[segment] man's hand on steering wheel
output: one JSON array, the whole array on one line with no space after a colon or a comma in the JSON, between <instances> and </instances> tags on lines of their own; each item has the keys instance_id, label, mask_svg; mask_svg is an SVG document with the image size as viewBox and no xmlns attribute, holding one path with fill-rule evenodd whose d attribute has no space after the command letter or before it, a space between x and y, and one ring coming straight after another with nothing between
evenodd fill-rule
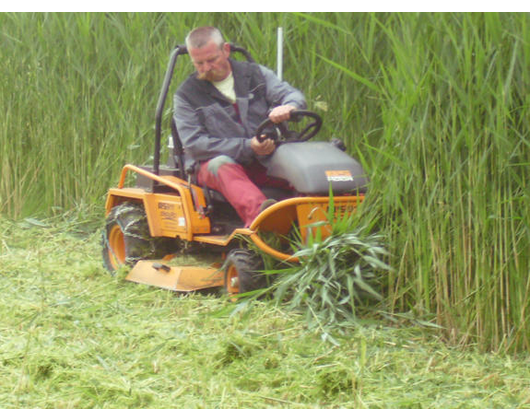
<instances>
[{"instance_id":1,"label":"man's hand on steering wheel","mask_svg":"<svg viewBox=\"0 0 530 420\"><path fill-rule=\"evenodd\" d=\"M267 138L260 142L255 136L251 141L251 145L252 149L256 155L264 156L272 154L276 148L275 142L271 139ZM273 123L278 124L282 122L290 119L290 115L291 111L296 110L296 107L289 105L284 105L273 108L268 117Z\"/></svg>"},{"instance_id":2,"label":"man's hand on steering wheel","mask_svg":"<svg viewBox=\"0 0 530 420\"><path fill-rule=\"evenodd\" d=\"M259 156L264 156L272 154L276 148L276 145L274 141L268 138L261 142L254 136L251 140L251 147L255 154Z\"/></svg>"},{"instance_id":3,"label":"man's hand on steering wheel","mask_svg":"<svg viewBox=\"0 0 530 420\"><path fill-rule=\"evenodd\" d=\"M290 118L291 111L296 110L296 107L295 107L291 105L282 105L272 109L268 116L271 121L276 124L289 120Z\"/></svg>"},{"instance_id":4,"label":"man's hand on steering wheel","mask_svg":"<svg viewBox=\"0 0 530 420\"><path fill-rule=\"evenodd\" d=\"M300 142L306 141L314 137L319 131L322 125L322 118L316 113L309 111L299 111L290 105L285 105L272 110L268 118L261 123L257 128L255 138L260 142L271 140L277 145L285 143ZM305 127L299 130L289 130L287 121L292 119L297 122L301 118L308 118L310 121ZM285 123L276 123L272 118L277 121L282 118L286 118Z\"/></svg>"}]
</instances>

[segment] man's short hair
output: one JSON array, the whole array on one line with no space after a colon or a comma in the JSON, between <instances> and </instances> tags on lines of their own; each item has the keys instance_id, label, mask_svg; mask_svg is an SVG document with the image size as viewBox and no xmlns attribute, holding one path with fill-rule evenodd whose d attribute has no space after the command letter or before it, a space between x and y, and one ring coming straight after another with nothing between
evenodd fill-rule
<instances>
[{"instance_id":1,"label":"man's short hair","mask_svg":"<svg viewBox=\"0 0 530 420\"><path fill-rule=\"evenodd\" d=\"M193 29L187 36L185 41L187 49L194 48L200 48L207 44L209 41L213 40L220 48L224 45L225 41L223 36L220 30L214 27L210 26L206 26Z\"/></svg>"}]
</instances>

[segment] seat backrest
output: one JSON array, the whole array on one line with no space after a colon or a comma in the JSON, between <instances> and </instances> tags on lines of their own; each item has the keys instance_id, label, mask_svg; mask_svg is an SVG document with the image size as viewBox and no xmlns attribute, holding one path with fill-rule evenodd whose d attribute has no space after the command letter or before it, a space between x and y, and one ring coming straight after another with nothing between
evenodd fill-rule
<instances>
[{"instance_id":1,"label":"seat backrest","mask_svg":"<svg viewBox=\"0 0 530 420\"><path fill-rule=\"evenodd\" d=\"M168 145L169 150L168 159L168 166L174 168L178 168L183 178L185 174L185 155L183 146L177 130L176 125L174 118L171 118L170 127L171 125L171 135L170 142Z\"/></svg>"}]
</instances>

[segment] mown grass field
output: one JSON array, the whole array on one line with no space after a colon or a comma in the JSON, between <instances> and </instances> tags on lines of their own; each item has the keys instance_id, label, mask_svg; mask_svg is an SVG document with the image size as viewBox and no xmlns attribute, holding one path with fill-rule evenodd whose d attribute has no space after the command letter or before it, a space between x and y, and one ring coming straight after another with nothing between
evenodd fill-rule
<instances>
[{"instance_id":1,"label":"mown grass field","mask_svg":"<svg viewBox=\"0 0 530 420\"><path fill-rule=\"evenodd\" d=\"M0 295L0 408L404 408L530 408L530 366L528 357L481 352L470 346L464 350L446 345L439 331L396 316L394 323L373 315L359 318L359 324L337 339L338 345L322 340L318 331L309 331L303 317L267 301L256 303L250 310L234 312L236 305L219 295L181 295L124 281L105 272L100 261L100 235L73 222L28 220L13 223L1 218L0 239L0 275L2 279Z\"/></svg>"}]
</instances>

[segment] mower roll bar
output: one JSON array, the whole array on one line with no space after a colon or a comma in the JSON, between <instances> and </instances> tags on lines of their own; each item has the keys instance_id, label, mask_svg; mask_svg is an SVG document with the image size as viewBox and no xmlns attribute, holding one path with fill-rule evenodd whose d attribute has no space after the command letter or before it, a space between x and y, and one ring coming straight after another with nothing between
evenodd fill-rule
<instances>
[{"instance_id":1,"label":"mower roll bar","mask_svg":"<svg viewBox=\"0 0 530 420\"><path fill-rule=\"evenodd\" d=\"M164 107L166 102L177 59L181 55L189 54L186 45L177 45L171 53L169 62L158 101L155 119L155 144L153 158L153 173L158 176L159 175L160 161L161 138L162 132L162 119ZM184 166L182 157L183 153L183 150L181 142L175 129L173 133L174 149L178 157L178 164L182 175L184 172ZM231 52L237 52L243 54L248 62L254 62L254 60L249 52L243 48L233 44L229 44L230 46Z\"/></svg>"}]
</instances>

